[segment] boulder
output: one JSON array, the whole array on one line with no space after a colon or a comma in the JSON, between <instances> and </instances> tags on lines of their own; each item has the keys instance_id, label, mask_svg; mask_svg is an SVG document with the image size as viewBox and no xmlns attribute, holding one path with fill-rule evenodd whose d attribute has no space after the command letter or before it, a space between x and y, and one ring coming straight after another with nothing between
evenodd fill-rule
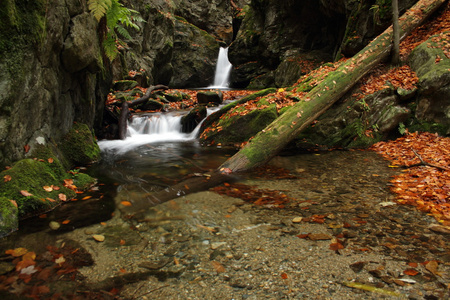
<instances>
[{"instance_id":1,"label":"boulder","mask_svg":"<svg viewBox=\"0 0 450 300\"><path fill-rule=\"evenodd\" d=\"M243 109L239 107L226 108L226 113L218 112L217 113L222 115L207 128L202 133L200 137L200 142L207 144L216 143L214 144L230 145L239 144L246 141L263 129L278 117L277 109L275 104L270 104L265 100L261 98L255 105L253 110L243 115L239 114Z\"/></svg>"},{"instance_id":2,"label":"boulder","mask_svg":"<svg viewBox=\"0 0 450 300\"><path fill-rule=\"evenodd\" d=\"M206 106L202 105L198 105L192 109L188 114L181 119L182 131L182 132L187 133L192 132L204 118L206 118L207 114L207 110Z\"/></svg>"},{"instance_id":3,"label":"boulder","mask_svg":"<svg viewBox=\"0 0 450 300\"><path fill-rule=\"evenodd\" d=\"M223 93L220 91L201 91L197 93L197 100L199 104L211 104L218 105L222 103L223 101Z\"/></svg>"},{"instance_id":4,"label":"boulder","mask_svg":"<svg viewBox=\"0 0 450 300\"><path fill-rule=\"evenodd\" d=\"M450 135L450 59L447 52L443 51L444 45L450 41L450 30L440 35L431 37L429 40L416 47L409 57L409 63L419 78L419 93L417 97L415 115L418 121L428 126L435 127L440 133Z\"/></svg>"},{"instance_id":5,"label":"boulder","mask_svg":"<svg viewBox=\"0 0 450 300\"><path fill-rule=\"evenodd\" d=\"M175 27L174 46L172 63L176 76L173 76L169 85L173 88L183 88L204 87L209 85L213 82L218 53L219 51L219 46L214 37L178 16L175 21Z\"/></svg>"},{"instance_id":6,"label":"boulder","mask_svg":"<svg viewBox=\"0 0 450 300\"><path fill-rule=\"evenodd\" d=\"M63 138L59 146L64 155L72 166L86 165L87 164L98 161L100 158L100 150L97 144L94 136L92 132L86 124L75 123L73 127Z\"/></svg>"},{"instance_id":7,"label":"boulder","mask_svg":"<svg viewBox=\"0 0 450 300\"><path fill-rule=\"evenodd\" d=\"M85 12L71 19L72 24L70 32L64 42L64 48L61 54L61 58L65 69L70 73L74 73L89 67L89 71L94 73L100 70L102 65L102 58L100 50L99 40L96 34L97 23L91 13Z\"/></svg>"}]
</instances>

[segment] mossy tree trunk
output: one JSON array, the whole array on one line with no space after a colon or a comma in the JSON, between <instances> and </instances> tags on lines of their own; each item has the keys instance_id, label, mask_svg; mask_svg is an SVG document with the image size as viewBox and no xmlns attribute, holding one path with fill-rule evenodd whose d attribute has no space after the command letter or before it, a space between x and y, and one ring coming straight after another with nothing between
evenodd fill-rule
<instances>
[{"instance_id":1,"label":"mossy tree trunk","mask_svg":"<svg viewBox=\"0 0 450 300\"><path fill-rule=\"evenodd\" d=\"M251 139L248 144L218 168L221 173L229 173L243 171L262 165L267 162L281 150L312 122L316 119L345 94L348 90L374 67L384 60L389 57L392 48L393 30L391 26L352 58L343 63L339 68L332 72L320 83L316 86L300 101ZM399 19L399 32L400 40L405 37L446 1L442 0L420 0Z\"/></svg>"}]
</instances>

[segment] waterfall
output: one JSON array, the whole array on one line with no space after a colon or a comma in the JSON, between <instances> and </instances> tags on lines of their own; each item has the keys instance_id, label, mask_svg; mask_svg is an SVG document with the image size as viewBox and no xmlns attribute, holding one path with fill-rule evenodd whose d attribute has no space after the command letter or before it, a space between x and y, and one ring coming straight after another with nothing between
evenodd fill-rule
<instances>
[{"instance_id":1,"label":"waterfall","mask_svg":"<svg viewBox=\"0 0 450 300\"><path fill-rule=\"evenodd\" d=\"M219 51L219 53L215 72L214 85L207 88L218 88L218 89L222 88L226 89L229 85L229 78L232 67L232 64L229 62L228 57L228 48L225 48L221 47Z\"/></svg>"},{"instance_id":2,"label":"waterfall","mask_svg":"<svg viewBox=\"0 0 450 300\"><path fill-rule=\"evenodd\" d=\"M122 154L143 145L164 142L173 142L192 141L196 139L200 130L200 127L203 121L199 123L192 133L182 133L181 118L188 112L183 113L155 113L147 115L135 116L128 122L126 139L122 140L106 140L98 141L98 144L101 150L109 153ZM215 107L213 108L208 108L208 115L220 108Z\"/></svg>"}]
</instances>

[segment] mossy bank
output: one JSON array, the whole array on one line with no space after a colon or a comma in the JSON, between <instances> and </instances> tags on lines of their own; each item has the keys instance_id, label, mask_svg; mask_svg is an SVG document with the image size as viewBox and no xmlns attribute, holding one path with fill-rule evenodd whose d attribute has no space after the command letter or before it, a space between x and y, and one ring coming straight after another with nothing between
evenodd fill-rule
<instances>
[{"instance_id":1,"label":"mossy bank","mask_svg":"<svg viewBox=\"0 0 450 300\"><path fill-rule=\"evenodd\" d=\"M74 167L96 161L100 159L100 151L91 132L85 124L75 124L73 128L62 140L61 144L46 143L42 140L31 149L29 157L15 162L12 166L1 172L3 181L0 187L0 237L7 235L17 229L19 220L46 212L76 196L76 191L83 191L95 183L95 179L86 174L69 170Z\"/></svg>"}]
</instances>

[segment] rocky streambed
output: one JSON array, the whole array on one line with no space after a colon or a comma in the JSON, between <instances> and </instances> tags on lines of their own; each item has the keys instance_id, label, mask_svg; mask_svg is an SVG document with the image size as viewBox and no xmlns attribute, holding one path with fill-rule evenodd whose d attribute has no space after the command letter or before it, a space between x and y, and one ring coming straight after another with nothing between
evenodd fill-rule
<instances>
[{"instance_id":1,"label":"rocky streambed","mask_svg":"<svg viewBox=\"0 0 450 300\"><path fill-rule=\"evenodd\" d=\"M42 232L26 236L14 242L15 246L32 247L37 241L52 243L61 250L69 246L85 254L85 266L79 267L73 279L64 281L79 295L92 296L95 289L97 297L125 299L382 299L445 299L449 297L450 267L450 246L448 234L435 232L429 227L436 222L433 218L408 206L397 205L387 183L395 171L375 153L366 151L334 152L275 158L270 165L290 170L287 177L269 171L250 174L239 182L249 187L244 193L248 195L260 193L257 202L229 196L207 191L193 194L150 208L146 214L125 219L120 210L116 210L112 219L56 236ZM239 196L239 191L230 183L221 188ZM121 199L119 191L117 202Z\"/></svg>"}]
</instances>

